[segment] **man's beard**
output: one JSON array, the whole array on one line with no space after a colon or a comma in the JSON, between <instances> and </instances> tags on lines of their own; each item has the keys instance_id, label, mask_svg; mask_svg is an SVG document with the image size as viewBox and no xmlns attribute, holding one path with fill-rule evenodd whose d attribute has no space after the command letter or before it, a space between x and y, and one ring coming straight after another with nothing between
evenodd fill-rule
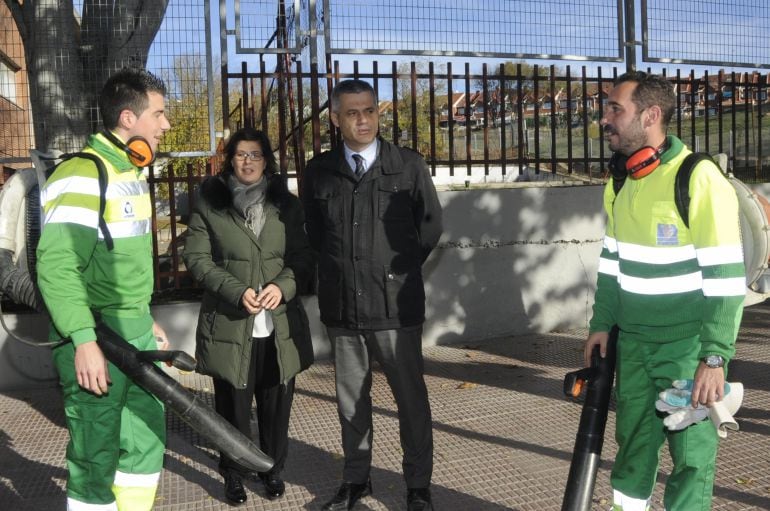
<instances>
[{"instance_id":1,"label":"man's beard","mask_svg":"<svg viewBox=\"0 0 770 511\"><path fill-rule=\"evenodd\" d=\"M641 120L638 114L629 125L624 134L618 137L617 143L609 143L610 149L614 152L618 152L626 156L629 156L644 146L648 145L648 136L642 126ZM613 134L618 135L613 126L609 126L609 130L606 126L604 131Z\"/></svg>"}]
</instances>

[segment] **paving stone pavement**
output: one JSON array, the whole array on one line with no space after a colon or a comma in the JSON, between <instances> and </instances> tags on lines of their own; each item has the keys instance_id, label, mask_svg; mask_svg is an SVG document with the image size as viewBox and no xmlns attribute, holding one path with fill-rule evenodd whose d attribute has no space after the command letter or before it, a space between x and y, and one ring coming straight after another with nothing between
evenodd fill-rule
<instances>
[{"instance_id":1,"label":"paving stone pavement","mask_svg":"<svg viewBox=\"0 0 770 511\"><path fill-rule=\"evenodd\" d=\"M472 344L425 348L426 370L434 423L435 463L432 491L436 510L560 510L582 405L562 398L563 374L580 366L585 329L563 332L500 338ZM730 366L731 380L743 382L747 392L738 416L741 432L731 433L720 447L713 509L728 511L770 509L770 319L770 305L762 304L746 309L735 359ZM0 393L0 511L64 510L65 450L67 438L59 390L51 388ZM240 510L316 510L334 494L339 483L342 460L334 392L334 366L323 360L298 377L290 431L290 454L284 474L288 489L283 499L268 501L259 482L247 481L248 500ZM154 510L230 510L224 499L222 483L216 469L217 452L177 417L169 413L165 466ZM396 406L381 372L376 371L373 386L374 425L373 496L362 499L356 510L405 510L405 488L400 470L401 450L398 437ZM609 411L607 436L595 488L593 510L608 510L611 504L609 473L616 450L614 439L614 410ZM179 375L178 380L211 403L213 399L211 380L194 374ZM664 448L652 509L662 510L663 485L671 464Z\"/></svg>"}]
</instances>

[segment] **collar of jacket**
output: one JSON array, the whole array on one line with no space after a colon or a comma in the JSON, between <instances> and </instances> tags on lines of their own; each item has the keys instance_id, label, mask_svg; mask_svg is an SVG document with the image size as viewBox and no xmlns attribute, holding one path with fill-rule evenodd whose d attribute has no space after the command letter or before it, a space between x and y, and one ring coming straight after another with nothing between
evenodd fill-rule
<instances>
[{"instance_id":1,"label":"collar of jacket","mask_svg":"<svg viewBox=\"0 0 770 511\"><path fill-rule=\"evenodd\" d=\"M99 133L90 135L87 142L87 146L96 151L99 155L105 159L116 169L121 172L125 172L130 170L139 171L139 168L133 165L130 161L126 152L117 147L106 138L103 134Z\"/></svg>"},{"instance_id":2,"label":"collar of jacket","mask_svg":"<svg viewBox=\"0 0 770 511\"><path fill-rule=\"evenodd\" d=\"M673 135L669 135L667 136L670 147L660 156L660 163L665 164L669 162L677 156L684 148L684 143L677 137Z\"/></svg>"},{"instance_id":3,"label":"collar of jacket","mask_svg":"<svg viewBox=\"0 0 770 511\"><path fill-rule=\"evenodd\" d=\"M364 179L369 175L374 176L373 171L379 170L379 174L397 174L403 172L403 168L404 162L398 147L378 136L379 145L377 157L364 175ZM339 162L336 168L336 172L348 175L345 171L348 165L345 155L344 145L340 145L337 149Z\"/></svg>"},{"instance_id":4,"label":"collar of jacket","mask_svg":"<svg viewBox=\"0 0 770 511\"><path fill-rule=\"evenodd\" d=\"M200 185L200 197L204 200L214 209L220 210L228 208L232 206L232 193L226 182L227 176L223 173L205 178ZM280 175L273 174L267 176L269 180L265 194L265 198L266 204L270 204L278 206L281 202L283 192L280 180L282 179Z\"/></svg>"}]
</instances>

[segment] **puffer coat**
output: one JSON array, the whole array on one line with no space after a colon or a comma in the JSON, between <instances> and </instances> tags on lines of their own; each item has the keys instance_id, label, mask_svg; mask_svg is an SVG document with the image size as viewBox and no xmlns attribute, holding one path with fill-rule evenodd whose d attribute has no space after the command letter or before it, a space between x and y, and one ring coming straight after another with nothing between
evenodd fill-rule
<instances>
[{"instance_id":1,"label":"puffer coat","mask_svg":"<svg viewBox=\"0 0 770 511\"><path fill-rule=\"evenodd\" d=\"M237 388L245 387L251 358L253 317L241 305L242 294L250 287L256 290L271 283L280 287L283 297L282 303L271 312L275 331L275 338L281 382L285 382L312 364L313 350L307 316L296 291L305 287L313 272L313 255L303 227L304 217L299 200L291 194L280 176L271 175L266 192L265 223L258 238L246 224L244 218L233 206L232 197L224 175L208 177L202 184L189 224L184 253L185 265L204 290L196 334L196 355L198 372L227 381Z\"/></svg>"}]
</instances>

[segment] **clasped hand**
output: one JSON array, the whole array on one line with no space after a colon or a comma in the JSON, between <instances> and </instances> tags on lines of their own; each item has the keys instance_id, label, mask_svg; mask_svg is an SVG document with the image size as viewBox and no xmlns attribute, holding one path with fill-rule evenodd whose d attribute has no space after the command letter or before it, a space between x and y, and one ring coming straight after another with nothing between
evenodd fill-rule
<instances>
[{"instance_id":1,"label":"clasped hand","mask_svg":"<svg viewBox=\"0 0 770 511\"><path fill-rule=\"evenodd\" d=\"M282 293L279 287L274 284L268 284L258 293L252 288L248 288L244 293L242 297L241 302L245 310L251 314L256 314L260 312L264 309L269 310L273 310L282 302Z\"/></svg>"}]
</instances>

